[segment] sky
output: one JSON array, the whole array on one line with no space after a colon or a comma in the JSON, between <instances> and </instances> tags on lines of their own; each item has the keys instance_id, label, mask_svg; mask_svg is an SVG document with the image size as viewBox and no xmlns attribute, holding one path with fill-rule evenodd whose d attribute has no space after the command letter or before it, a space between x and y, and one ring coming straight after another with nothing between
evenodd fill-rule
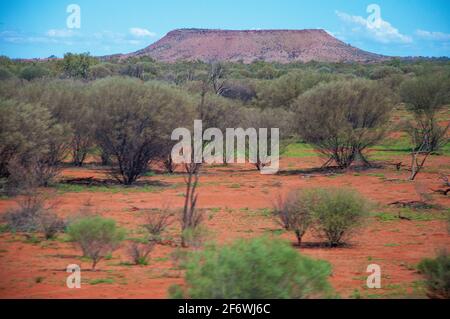
<instances>
[{"instance_id":1,"label":"sky","mask_svg":"<svg viewBox=\"0 0 450 319\"><path fill-rule=\"evenodd\" d=\"M38 1L22 0L0 0L0 54L13 58L44 58L53 55L60 57L67 52L77 53L88 52L96 56L132 52L143 48L163 37L169 31L179 28L250 29L323 29L343 41L359 48L376 53L394 56L450 56L450 0L304 0L188 0L68 0L42 0Z\"/></svg>"}]
</instances>

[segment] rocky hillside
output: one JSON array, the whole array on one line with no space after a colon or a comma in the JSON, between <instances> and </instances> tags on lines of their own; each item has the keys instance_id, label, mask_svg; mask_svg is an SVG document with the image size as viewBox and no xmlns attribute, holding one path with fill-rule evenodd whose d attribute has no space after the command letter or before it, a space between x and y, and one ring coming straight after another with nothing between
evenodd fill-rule
<instances>
[{"instance_id":1,"label":"rocky hillside","mask_svg":"<svg viewBox=\"0 0 450 319\"><path fill-rule=\"evenodd\" d=\"M326 31L318 29L302 30L245 30L241 31L227 30L193 29L178 29L170 32L164 37L148 47L133 53L122 55L122 57L137 56L149 56L159 61L172 62L179 60L201 60L206 62L217 61L228 61L250 63L256 60L285 63L298 61L307 62L312 60L324 62L374 62L386 59L387 57L364 51L346 44L330 35Z\"/></svg>"}]
</instances>

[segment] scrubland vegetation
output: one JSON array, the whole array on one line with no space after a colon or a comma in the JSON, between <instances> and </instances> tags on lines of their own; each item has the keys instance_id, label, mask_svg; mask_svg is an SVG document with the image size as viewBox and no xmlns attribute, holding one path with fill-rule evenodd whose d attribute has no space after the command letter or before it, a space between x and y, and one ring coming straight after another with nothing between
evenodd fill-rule
<instances>
[{"instance_id":1,"label":"scrubland vegetation","mask_svg":"<svg viewBox=\"0 0 450 319\"><path fill-rule=\"evenodd\" d=\"M392 60L377 64L311 63L306 64L177 62L173 64L159 63L148 58L102 61L87 54L67 54L64 58L44 61L18 61L0 57L0 181L2 224L2 249L19 234L25 234L28 241L39 242L36 235L43 233L46 246L61 242L77 249L80 263L87 258L92 269L107 267L140 267L154 271L162 268L180 280L162 286L174 298L298 298L333 297L332 259L338 254L351 261L353 251L368 240L363 233L385 232L390 223L398 223L406 233L427 214L434 223L429 229L438 229L448 218L448 205L450 66L449 60ZM243 169L233 165L176 165L171 161L170 152L175 142L170 139L173 129L181 127L191 128L195 119L202 119L204 128L279 127L283 159L287 163L277 175L267 178L252 173L261 168L261 163ZM448 254L442 253L435 259L426 259L415 267L426 281L420 296L448 298ZM68 201L76 188L79 203L68 208L70 214L49 202L55 198ZM221 232L221 243L210 243L213 232ZM207 196L221 208L198 203ZM169 267L160 260L170 255L175 264ZM109 213L126 202L127 212ZM361 272L363 265L359 260L352 273ZM284 236L284 240L269 238L267 233ZM118 276L100 282L112 283L123 278ZM384 247L396 248L398 243L383 243ZM88 203L81 203L87 193L90 197ZM236 197L240 207L232 209ZM369 261L373 257L365 254L362 259ZM448 232L441 241L448 244ZM311 251L331 252L315 255ZM125 220L123 214L135 214ZM298 245L290 247L286 239ZM373 244L380 239L373 234ZM306 179L319 180L318 185Z\"/></svg>"}]
</instances>

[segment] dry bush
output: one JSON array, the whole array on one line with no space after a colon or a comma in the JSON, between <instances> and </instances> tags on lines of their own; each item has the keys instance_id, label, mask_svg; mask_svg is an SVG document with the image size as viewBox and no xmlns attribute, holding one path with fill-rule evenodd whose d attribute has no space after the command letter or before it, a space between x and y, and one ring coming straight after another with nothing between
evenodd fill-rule
<instances>
[{"instance_id":1,"label":"dry bush","mask_svg":"<svg viewBox=\"0 0 450 319\"><path fill-rule=\"evenodd\" d=\"M134 242L129 245L128 249L128 253L132 260L135 265L147 265L148 261L149 255L154 248L155 244L154 242L150 242L142 243Z\"/></svg>"},{"instance_id":2,"label":"dry bush","mask_svg":"<svg viewBox=\"0 0 450 319\"><path fill-rule=\"evenodd\" d=\"M172 217L174 216L174 212L170 211L167 207L159 211L152 211L146 212L145 217L145 223L143 226L149 234L149 241L158 243L162 242L162 233L171 225L173 221Z\"/></svg>"},{"instance_id":3,"label":"dry bush","mask_svg":"<svg viewBox=\"0 0 450 319\"><path fill-rule=\"evenodd\" d=\"M400 88L400 94L408 109L413 116L413 120L408 123L407 132L411 136L413 147L411 154L411 171L410 180L414 180L417 175L424 166L428 156L437 151L448 142L448 138L447 134L450 128L450 124L444 125L440 125L438 118L439 113L450 101L450 95L449 91L450 83L450 77L447 75L434 74L414 78L403 82Z\"/></svg>"},{"instance_id":4,"label":"dry bush","mask_svg":"<svg viewBox=\"0 0 450 319\"><path fill-rule=\"evenodd\" d=\"M193 162L189 164L185 164L185 169L187 173L187 177L185 177L186 190L184 206L180 217L181 225L181 243L182 247L187 247L192 239L198 237L199 229L204 218L204 212L196 207L198 196L196 192L198 184L199 172L202 164L197 164Z\"/></svg>"},{"instance_id":5,"label":"dry bush","mask_svg":"<svg viewBox=\"0 0 450 319\"><path fill-rule=\"evenodd\" d=\"M299 247L301 244L303 236L312 224L313 220L313 213L311 207L316 198L315 194L313 192L294 190L289 192L285 198L279 197L275 205L273 213L278 219L281 225L287 230L293 231L295 233Z\"/></svg>"},{"instance_id":6,"label":"dry bush","mask_svg":"<svg viewBox=\"0 0 450 319\"><path fill-rule=\"evenodd\" d=\"M7 213L4 218L9 228L14 231L23 232L43 232L46 239L51 239L59 232L64 231L66 225L64 221L55 214L52 210L56 204L52 206L46 205L46 200L43 195L35 192L30 192L30 193L20 197L17 201L20 208Z\"/></svg>"}]
</instances>

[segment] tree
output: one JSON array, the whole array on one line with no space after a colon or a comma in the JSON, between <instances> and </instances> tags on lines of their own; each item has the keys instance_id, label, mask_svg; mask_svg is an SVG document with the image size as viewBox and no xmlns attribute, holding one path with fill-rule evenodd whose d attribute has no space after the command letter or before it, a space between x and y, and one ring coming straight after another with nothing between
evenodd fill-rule
<instances>
[{"instance_id":1,"label":"tree","mask_svg":"<svg viewBox=\"0 0 450 319\"><path fill-rule=\"evenodd\" d=\"M305 141L311 144L328 159L327 164L333 161L341 168L345 168L351 165L353 161L359 157L365 164L369 164L364 152L369 147L375 144L383 138L392 107L392 100L390 91L376 82L368 80L343 80L319 85L306 92L295 101L293 108L296 113L296 127L299 134Z\"/></svg>"},{"instance_id":2,"label":"tree","mask_svg":"<svg viewBox=\"0 0 450 319\"><path fill-rule=\"evenodd\" d=\"M327 74L309 71L293 71L274 80L261 82L256 87L256 95L255 104L260 108L283 108L287 110L291 109L291 105L298 96L318 84L324 82L328 82L336 78L336 76Z\"/></svg>"},{"instance_id":3,"label":"tree","mask_svg":"<svg viewBox=\"0 0 450 319\"><path fill-rule=\"evenodd\" d=\"M401 86L400 91L402 99L406 104L407 108L413 115L413 121L408 122L408 133L410 134L413 144L413 149L411 153L411 171L410 180L414 180L417 175L423 167L427 158L431 153L437 151L448 142L447 133L450 125L439 125L437 117L444 106L450 102L450 76L446 75L437 75L427 75L405 81Z\"/></svg>"},{"instance_id":4,"label":"tree","mask_svg":"<svg viewBox=\"0 0 450 319\"><path fill-rule=\"evenodd\" d=\"M122 183L126 185L132 184L146 171L151 160L160 160L166 153L167 143L170 139L172 130L178 126L171 126L182 117L185 121L190 119L189 114L190 101L179 91L168 86L154 83L143 83L139 80L119 78L107 78L94 83L91 98L92 105L96 110L94 117L96 125L95 136L98 145L112 157L113 169L114 176Z\"/></svg>"},{"instance_id":5,"label":"tree","mask_svg":"<svg viewBox=\"0 0 450 319\"><path fill-rule=\"evenodd\" d=\"M0 100L0 172L1 176L7 177L12 187L18 191L27 184L34 184L29 186L47 186L51 179L55 176L58 171L60 163L65 154L67 142L67 137L64 132L64 127L55 121L48 109L38 104L24 103L11 100Z\"/></svg>"},{"instance_id":6,"label":"tree","mask_svg":"<svg viewBox=\"0 0 450 319\"><path fill-rule=\"evenodd\" d=\"M89 75L89 68L97 62L95 58L91 57L89 53L75 54L70 53L66 53L62 62L62 67L64 72L66 76L70 77L77 78L87 79Z\"/></svg>"}]
</instances>

